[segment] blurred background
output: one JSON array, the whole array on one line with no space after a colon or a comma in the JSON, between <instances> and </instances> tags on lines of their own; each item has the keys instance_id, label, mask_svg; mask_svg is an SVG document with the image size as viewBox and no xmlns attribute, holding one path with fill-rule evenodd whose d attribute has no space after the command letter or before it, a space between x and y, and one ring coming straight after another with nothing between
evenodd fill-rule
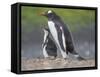
<instances>
[{"instance_id":1,"label":"blurred background","mask_svg":"<svg viewBox=\"0 0 100 77\"><path fill-rule=\"evenodd\" d=\"M56 14L60 16L64 22L68 27L72 35L76 51L83 57L87 58L88 59L94 59L95 57L95 10L86 10L76 9L72 9L52 8L37 7L27 6L22 6L21 9L21 17L22 33L22 37L21 41L22 43L22 47L21 54L22 58L43 58L42 48L43 38L43 33L42 28L46 27L48 26L47 21L48 20L44 17L40 15L41 13L51 9L52 10L55 12L56 12ZM60 52L58 50L58 56L61 56ZM72 55L70 54L68 55L72 57Z\"/></svg>"}]
</instances>

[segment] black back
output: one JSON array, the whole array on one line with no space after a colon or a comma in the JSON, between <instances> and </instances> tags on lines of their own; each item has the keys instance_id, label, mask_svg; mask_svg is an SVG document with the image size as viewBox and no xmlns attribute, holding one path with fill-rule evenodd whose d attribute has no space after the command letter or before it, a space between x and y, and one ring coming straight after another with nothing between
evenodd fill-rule
<instances>
[{"instance_id":1,"label":"black back","mask_svg":"<svg viewBox=\"0 0 100 77\"><path fill-rule=\"evenodd\" d=\"M70 32L67 26L68 25L64 25L66 24L60 19L56 19L52 20L54 21L56 26L59 27L61 26L64 32L66 44L66 50L68 50L65 52L69 52L68 51L71 52L75 51L74 48L72 37Z\"/></svg>"}]
</instances>

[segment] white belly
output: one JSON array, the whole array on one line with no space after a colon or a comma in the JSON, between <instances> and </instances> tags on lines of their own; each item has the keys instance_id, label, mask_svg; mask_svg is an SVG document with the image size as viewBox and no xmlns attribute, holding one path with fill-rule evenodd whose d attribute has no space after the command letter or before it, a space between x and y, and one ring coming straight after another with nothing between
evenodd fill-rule
<instances>
[{"instance_id":1,"label":"white belly","mask_svg":"<svg viewBox=\"0 0 100 77\"><path fill-rule=\"evenodd\" d=\"M58 39L58 35L55 25L52 21L48 21L48 25L51 33L57 45L60 50L63 57L64 58L68 57L67 56L66 52L63 51L61 47ZM62 34L63 44L65 44L64 34ZM64 46L65 48L65 45Z\"/></svg>"},{"instance_id":2,"label":"white belly","mask_svg":"<svg viewBox=\"0 0 100 77\"><path fill-rule=\"evenodd\" d=\"M60 45L58 39L58 35L55 25L52 21L48 21L48 25L51 33L57 45L60 47Z\"/></svg>"}]
</instances>

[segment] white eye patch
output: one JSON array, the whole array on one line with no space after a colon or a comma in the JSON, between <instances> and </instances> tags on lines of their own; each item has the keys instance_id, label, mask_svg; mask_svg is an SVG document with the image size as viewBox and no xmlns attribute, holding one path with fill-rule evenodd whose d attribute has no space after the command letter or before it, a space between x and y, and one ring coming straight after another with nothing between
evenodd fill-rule
<instances>
[{"instance_id":1,"label":"white eye patch","mask_svg":"<svg viewBox=\"0 0 100 77\"><path fill-rule=\"evenodd\" d=\"M53 12L50 10L49 9L48 14Z\"/></svg>"}]
</instances>

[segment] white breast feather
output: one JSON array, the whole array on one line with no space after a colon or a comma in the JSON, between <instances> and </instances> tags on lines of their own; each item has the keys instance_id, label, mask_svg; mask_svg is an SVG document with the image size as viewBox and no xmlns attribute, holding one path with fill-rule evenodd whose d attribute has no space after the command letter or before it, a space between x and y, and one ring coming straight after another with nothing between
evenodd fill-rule
<instances>
[{"instance_id":1,"label":"white breast feather","mask_svg":"<svg viewBox=\"0 0 100 77\"><path fill-rule=\"evenodd\" d=\"M59 44L58 37L58 35L55 25L52 21L48 21L48 25L51 33L53 37L57 44Z\"/></svg>"}]
</instances>

